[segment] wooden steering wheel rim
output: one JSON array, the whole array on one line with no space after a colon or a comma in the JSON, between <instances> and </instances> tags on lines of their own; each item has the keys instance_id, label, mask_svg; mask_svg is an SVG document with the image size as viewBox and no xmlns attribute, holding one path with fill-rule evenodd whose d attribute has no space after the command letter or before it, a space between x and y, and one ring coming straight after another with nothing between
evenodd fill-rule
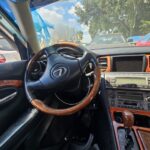
<instances>
[{"instance_id":1,"label":"wooden steering wheel rim","mask_svg":"<svg viewBox=\"0 0 150 150\"><path fill-rule=\"evenodd\" d=\"M94 84L91 90L87 96L81 101L77 105L69 107L69 108L60 109L52 108L48 106L42 101L38 99L33 99L31 100L31 104L36 108L42 112L43 112L50 115L63 116L70 115L75 113L86 107L93 99L96 95L99 89L101 79L101 75L100 70L97 64L95 64L94 75L95 79L94 80ZM70 43L66 42L68 43L61 43L64 47L64 45L68 45L72 46L77 47L77 45Z\"/></svg>"}]
</instances>

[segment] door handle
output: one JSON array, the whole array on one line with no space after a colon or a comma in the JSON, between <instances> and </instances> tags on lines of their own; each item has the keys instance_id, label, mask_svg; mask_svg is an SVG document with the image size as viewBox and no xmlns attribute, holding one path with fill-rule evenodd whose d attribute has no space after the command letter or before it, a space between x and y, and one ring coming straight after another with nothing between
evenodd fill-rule
<instances>
[{"instance_id":1,"label":"door handle","mask_svg":"<svg viewBox=\"0 0 150 150\"><path fill-rule=\"evenodd\" d=\"M17 92L13 92L13 93L5 97L0 99L0 104L3 103L7 102L12 99L17 95Z\"/></svg>"}]
</instances>

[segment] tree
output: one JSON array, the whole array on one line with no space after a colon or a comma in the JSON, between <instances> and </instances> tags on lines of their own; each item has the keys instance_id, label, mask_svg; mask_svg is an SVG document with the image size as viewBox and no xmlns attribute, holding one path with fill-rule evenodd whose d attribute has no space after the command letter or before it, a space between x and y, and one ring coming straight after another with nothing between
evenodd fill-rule
<instances>
[{"instance_id":1,"label":"tree","mask_svg":"<svg viewBox=\"0 0 150 150\"><path fill-rule=\"evenodd\" d=\"M83 7L76 7L76 13L78 17L79 15L79 22L89 26L90 27L89 31L92 37L98 32L106 32L121 33L126 37L134 35L138 35L143 34L143 30L144 32L145 30L144 35L148 30L150 33L150 29L147 29L147 26L142 24L146 21L150 21L150 0L82 0Z\"/></svg>"},{"instance_id":2,"label":"tree","mask_svg":"<svg viewBox=\"0 0 150 150\"><path fill-rule=\"evenodd\" d=\"M143 21L145 20L141 21L142 23L140 27L140 31L144 33L145 33L145 34L150 32L150 21Z\"/></svg>"}]
</instances>

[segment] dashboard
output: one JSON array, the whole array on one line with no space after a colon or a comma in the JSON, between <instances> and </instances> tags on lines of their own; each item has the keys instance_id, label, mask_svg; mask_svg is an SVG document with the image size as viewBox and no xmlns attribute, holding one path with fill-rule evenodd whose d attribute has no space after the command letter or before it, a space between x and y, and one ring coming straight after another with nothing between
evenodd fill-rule
<instances>
[{"instance_id":1,"label":"dashboard","mask_svg":"<svg viewBox=\"0 0 150 150\"><path fill-rule=\"evenodd\" d=\"M107 98L109 102L111 108L122 108L136 110L146 111L150 111L150 73L149 75L150 69L150 47L123 47L125 48L121 48L103 49L98 51L94 50L98 55L97 59L102 73L102 76L105 80L106 92Z\"/></svg>"},{"instance_id":2,"label":"dashboard","mask_svg":"<svg viewBox=\"0 0 150 150\"><path fill-rule=\"evenodd\" d=\"M126 47L122 48L115 48L98 50L98 51L95 50L100 68L103 80L105 81L105 94L107 98L109 105L109 109L114 129L114 131L118 147L119 150L123 147L122 140L124 136L123 132L119 132L124 130L123 112L128 112L133 114L134 119L132 129L134 135L138 142L137 142L140 147L140 149L146 149L146 144L148 144L149 140L144 140L150 138L150 81L150 47ZM141 133L144 133L144 136L141 136ZM132 148L135 149L137 148Z\"/></svg>"}]
</instances>

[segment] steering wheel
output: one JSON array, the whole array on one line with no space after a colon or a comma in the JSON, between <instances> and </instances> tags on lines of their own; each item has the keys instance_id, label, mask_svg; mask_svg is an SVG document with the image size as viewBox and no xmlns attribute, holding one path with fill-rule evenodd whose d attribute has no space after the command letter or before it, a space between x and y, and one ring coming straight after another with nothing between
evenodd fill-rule
<instances>
[{"instance_id":1,"label":"steering wheel","mask_svg":"<svg viewBox=\"0 0 150 150\"><path fill-rule=\"evenodd\" d=\"M25 91L28 99L33 106L37 109L47 114L59 116L70 115L79 111L88 105L93 99L96 95L99 89L100 81L100 71L95 54L92 53L83 47L73 43L68 43L64 42L66 43L59 43L44 49L40 51L32 57L27 66L25 73L25 77L24 81L25 87ZM75 88L72 86L78 85L79 81L79 79L84 72L86 67L89 63L92 63L93 67L93 75L94 79L92 87L88 94L81 100L76 104L72 106L70 106L66 108L53 108L47 105L41 100L36 98L32 91L39 89L43 89L55 92L59 90L64 89L69 90L67 89ZM31 69L36 61L43 55L45 55L47 60L46 68L44 72L40 78L38 80L34 81L30 79L30 77ZM64 51L66 50L70 50L74 51L79 55L72 56L67 54L68 51ZM61 51L65 52L65 54L59 53Z\"/></svg>"}]
</instances>

